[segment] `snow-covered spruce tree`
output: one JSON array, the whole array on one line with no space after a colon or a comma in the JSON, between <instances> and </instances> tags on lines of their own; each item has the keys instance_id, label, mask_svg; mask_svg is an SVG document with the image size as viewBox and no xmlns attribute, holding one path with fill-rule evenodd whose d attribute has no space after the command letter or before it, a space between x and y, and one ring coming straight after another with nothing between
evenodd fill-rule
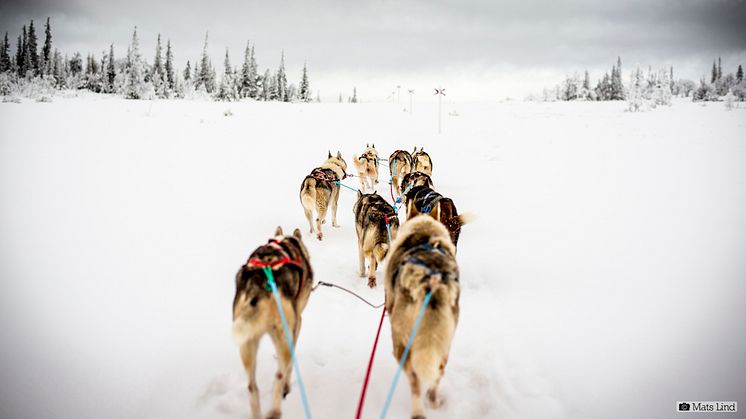
<instances>
[{"instance_id":1,"label":"snow-covered spruce tree","mask_svg":"<svg viewBox=\"0 0 746 419\"><path fill-rule=\"evenodd\" d=\"M239 94L241 98L251 97L252 83L255 83L255 78L252 74L251 69L251 51L250 44L247 40L247 44L244 53L244 60L242 65L240 78L238 82L239 86Z\"/></svg>"},{"instance_id":2,"label":"snow-covered spruce tree","mask_svg":"<svg viewBox=\"0 0 746 419\"><path fill-rule=\"evenodd\" d=\"M206 34L204 43L202 56L198 68L198 74L194 81L195 89L199 90L200 88L204 89L208 93L212 93L214 90L214 79L212 76L212 66L207 52L208 42L208 34Z\"/></svg>"},{"instance_id":3,"label":"snow-covered spruce tree","mask_svg":"<svg viewBox=\"0 0 746 419\"><path fill-rule=\"evenodd\" d=\"M270 90L271 75L270 74L269 69L266 69L264 74L261 78L260 82L261 84L261 88L259 96L260 99L265 101L269 100L270 94L269 90Z\"/></svg>"},{"instance_id":4,"label":"snow-covered spruce tree","mask_svg":"<svg viewBox=\"0 0 746 419\"><path fill-rule=\"evenodd\" d=\"M299 90L299 97L301 101L305 102L309 102L310 84L307 71L307 65L304 61L304 65Z\"/></svg>"},{"instance_id":5,"label":"snow-covered spruce tree","mask_svg":"<svg viewBox=\"0 0 746 419\"><path fill-rule=\"evenodd\" d=\"M343 103L343 99L342 94L340 91L338 99L338 103Z\"/></svg>"},{"instance_id":6,"label":"snow-covered spruce tree","mask_svg":"<svg viewBox=\"0 0 746 419\"><path fill-rule=\"evenodd\" d=\"M26 29L25 24L22 28L22 32L19 36L17 42L16 53L15 58L16 66L16 70L19 77L23 77L25 75L26 67L25 59L26 45Z\"/></svg>"},{"instance_id":7,"label":"snow-covered spruce tree","mask_svg":"<svg viewBox=\"0 0 746 419\"><path fill-rule=\"evenodd\" d=\"M317 90L316 102L319 103L323 102L322 101L320 95L320 90Z\"/></svg>"},{"instance_id":8,"label":"snow-covered spruce tree","mask_svg":"<svg viewBox=\"0 0 746 419\"><path fill-rule=\"evenodd\" d=\"M659 105L671 106L671 99L672 95L670 86L671 86L670 82L668 79L668 73L666 70L662 70L657 78L652 97L653 102L656 106Z\"/></svg>"},{"instance_id":9,"label":"snow-covered spruce tree","mask_svg":"<svg viewBox=\"0 0 746 419\"><path fill-rule=\"evenodd\" d=\"M288 102L294 102L300 100L298 86L294 83L290 83L290 84L287 88L286 97Z\"/></svg>"},{"instance_id":10,"label":"snow-covered spruce tree","mask_svg":"<svg viewBox=\"0 0 746 419\"><path fill-rule=\"evenodd\" d=\"M694 90L692 97L692 101L705 101L716 100L716 95L713 88L711 84L707 83L703 76L700 80L700 84L698 88Z\"/></svg>"},{"instance_id":11,"label":"snow-covered spruce tree","mask_svg":"<svg viewBox=\"0 0 746 419\"><path fill-rule=\"evenodd\" d=\"M47 75L51 75L52 71L52 39L50 21L49 16L46 21L45 28L45 40L44 45L42 49L42 57L40 73Z\"/></svg>"},{"instance_id":12,"label":"snow-covered spruce tree","mask_svg":"<svg viewBox=\"0 0 746 419\"><path fill-rule=\"evenodd\" d=\"M109 55L107 62L106 75L106 92L111 93L116 93L115 85L116 72L114 51L113 44L110 44L110 48Z\"/></svg>"},{"instance_id":13,"label":"snow-covered spruce tree","mask_svg":"<svg viewBox=\"0 0 746 419\"><path fill-rule=\"evenodd\" d=\"M2 46L0 49L0 73L8 72L11 70L10 47L8 38L8 34L6 31L4 38L2 42Z\"/></svg>"},{"instance_id":14,"label":"snow-covered spruce tree","mask_svg":"<svg viewBox=\"0 0 746 419\"><path fill-rule=\"evenodd\" d=\"M237 88L234 78L234 73L230 61L228 48L226 48L226 53L224 63L224 73L222 77L216 97L218 100L229 101L234 101L239 99Z\"/></svg>"},{"instance_id":15,"label":"snow-covered spruce tree","mask_svg":"<svg viewBox=\"0 0 746 419\"><path fill-rule=\"evenodd\" d=\"M67 63L67 77L66 84L68 88L74 89L78 89L82 87L83 69L83 63L81 54L77 51Z\"/></svg>"},{"instance_id":16,"label":"snow-covered spruce tree","mask_svg":"<svg viewBox=\"0 0 746 419\"><path fill-rule=\"evenodd\" d=\"M277 72L276 79L276 94L277 100L282 101L288 101L287 94L287 78L285 72L284 49L281 54L281 62Z\"/></svg>"},{"instance_id":17,"label":"snow-covered spruce tree","mask_svg":"<svg viewBox=\"0 0 746 419\"><path fill-rule=\"evenodd\" d=\"M353 95L350 101L352 103L357 103L358 101L357 95L356 92L356 87L354 87L353 90Z\"/></svg>"},{"instance_id":18,"label":"snow-covered spruce tree","mask_svg":"<svg viewBox=\"0 0 746 419\"><path fill-rule=\"evenodd\" d=\"M576 72L572 77L567 76L563 85L561 94L563 101L570 101L578 99L578 77Z\"/></svg>"},{"instance_id":19,"label":"snow-covered spruce tree","mask_svg":"<svg viewBox=\"0 0 746 419\"><path fill-rule=\"evenodd\" d=\"M710 83L714 84L717 81L718 77L718 72L716 64L716 62L714 59L711 72L711 78Z\"/></svg>"},{"instance_id":20,"label":"snow-covered spruce tree","mask_svg":"<svg viewBox=\"0 0 746 419\"><path fill-rule=\"evenodd\" d=\"M717 69L717 79L721 79L722 77L722 66L721 57L718 57L717 64L718 62Z\"/></svg>"},{"instance_id":21,"label":"snow-covered spruce tree","mask_svg":"<svg viewBox=\"0 0 746 419\"><path fill-rule=\"evenodd\" d=\"M34 76L39 74L39 62L38 47L37 38L34 27L33 20L31 20L28 31L27 46L29 62L29 66L28 70L32 71Z\"/></svg>"},{"instance_id":22,"label":"snow-covered spruce tree","mask_svg":"<svg viewBox=\"0 0 746 419\"><path fill-rule=\"evenodd\" d=\"M742 65L739 65L736 74L736 81L737 83L741 83L743 81L744 77L743 68L742 70ZM7 34L6 32L5 42L7 45Z\"/></svg>"},{"instance_id":23,"label":"snow-covered spruce tree","mask_svg":"<svg viewBox=\"0 0 746 419\"><path fill-rule=\"evenodd\" d=\"M273 101L279 101L280 99L278 89L278 80L276 75L271 75L270 73L269 77L268 94L268 100Z\"/></svg>"},{"instance_id":24,"label":"snow-covered spruce tree","mask_svg":"<svg viewBox=\"0 0 746 419\"><path fill-rule=\"evenodd\" d=\"M167 96L167 83L165 79L165 69L163 64L162 55L161 37L158 33L157 38L156 51L150 79L154 87L157 97L164 98Z\"/></svg>"},{"instance_id":25,"label":"snow-covered spruce tree","mask_svg":"<svg viewBox=\"0 0 746 419\"><path fill-rule=\"evenodd\" d=\"M145 80L146 66L142 59L139 49L139 41L137 35L137 28L135 27L133 34L132 43L130 47L130 53L128 57L128 61L130 65L126 73L126 78L124 92L125 98L134 99L151 99L154 95L153 85Z\"/></svg>"},{"instance_id":26,"label":"snow-covered spruce tree","mask_svg":"<svg viewBox=\"0 0 746 419\"><path fill-rule=\"evenodd\" d=\"M167 42L167 47L165 68L165 72L167 87L167 97L171 97L175 89L175 85L176 81L174 68L173 57L173 53L171 48L170 39Z\"/></svg>"},{"instance_id":27,"label":"snow-covered spruce tree","mask_svg":"<svg viewBox=\"0 0 746 419\"><path fill-rule=\"evenodd\" d=\"M624 88L622 80L621 60L619 56L616 66L613 69L611 81L611 95L610 100L625 100L625 95Z\"/></svg>"},{"instance_id":28,"label":"snow-covered spruce tree","mask_svg":"<svg viewBox=\"0 0 746 419\"><path fill-rule=\"evenodd\" d=\"M610 96L611 86L610 77L608 73L605 73L603 77L597 84L596 89L595 87L596 97L600 100L605 101L610 100Z\"/></svg>"},{"instance_id":29,"label":"snow-covered spruce tree","mask_svg":"<svg viewBox=\"0 0 746 419\"><path fill-rule=\"evenodd\" d=\"M638 65L636 69L630 76L630 82L628 98L628 111L637 112L645 110L645 106L644 91L646 87L646 82Z\"/></svg>"}]
</instances>

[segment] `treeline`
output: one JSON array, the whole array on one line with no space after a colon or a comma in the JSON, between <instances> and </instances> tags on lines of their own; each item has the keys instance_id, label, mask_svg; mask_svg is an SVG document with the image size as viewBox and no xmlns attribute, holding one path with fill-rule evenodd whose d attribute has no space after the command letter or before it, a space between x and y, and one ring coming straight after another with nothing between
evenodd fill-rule
<instances>
[{"instance_id":1,"label":"treeline","mask_svg":"<svg viewBox=\"0 0 746 419\"><path fill-rule=\"evenodd\" d=\"M0 47L0 94L7 95L27 91L42 91L69 89L85 89L93 92L115 94L134 99L208 97L217 100L231 101L247 98L258 100L292 102L297 101L308 102L313 100L308 69L305 63L298 84L290 82L286 73L284 51L280 55L279 67L273 71L268 68L259 74L255 53L255 46L247 42L243 57L243 65L232 66L227 48L224 60L223 73L218 77L207 51L208 39L206 34L201 57L194 62L187 61L185 68L180 70L175 67L173 49L169 39L165 44L165 51L159 34L157 39L153 61L150 65L141 52L136 27L133 33L131 43L122 59L115 55L115 48L113 44L98 57L94 54L88 54L84 59L78 51L72 57L64 56L52 45L52 34L48 17L44 28L45 40L40 51L33 20L23 28L17 39L15 51L11 49L7 31ZM321 101L318 91L315 100Z\"/></svg>"},{"instance_id":2,"label":"treeline","mask_svg":"<svg viewBox=\"0 0 746 419\"><path fill-rule=\"evenodd\" d=\"M720 59L713 63L712 74L709 81L703 76L698 87L693 81L685 79L675 79L673 65L665 70L655 71L649 66L646 74L638 67L632 71L627 84L623 83L621 58L618 58L610 73L607 73L592 87L587 69L582 79L578 74L566 77L563 83L556 85L554 89L544 89L541 95L530 95L529 100L558 101L596 101L627 100L634 106L643 100L653 107L657 104L670 104L670 97L691 97L693 101L708 100L714 101L723 100L730 92L737 100L746 101L746 84L743 80L743 70L740 64L735 74L731 73L723 75Z\"/></svg>"}]
</instances>

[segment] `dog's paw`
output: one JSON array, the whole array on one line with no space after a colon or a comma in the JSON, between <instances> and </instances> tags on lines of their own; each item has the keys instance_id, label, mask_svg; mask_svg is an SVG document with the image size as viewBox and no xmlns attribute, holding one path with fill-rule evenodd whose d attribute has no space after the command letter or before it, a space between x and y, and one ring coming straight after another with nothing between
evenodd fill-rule
<instances>
[{"instance_id":1,"label":"dog's paw","mask_svg":"<svg viewBox=\"0 0 746 419\"><path fill-rule=\"evenodd\" d=\"M323 238L323 234L322 232L318 232L317 237L317 238L320 242Z\"/></svg>"},{"instance_id":2,"label":"dog's paw","mask_svg":"<svg viewBox=\"0 0 746 419\"><path fill-rule=\"evenodd\" d=\"M375 288L376 286L376 278L374 277L369 277L368 280L368 286L371 288Z\"/></svg>"},{"instance_id":3,"label":"dog's paw","mask_svg":"<svg viewBox=\"0 0 746 419\"><path fill-rule=\"evenodd\" d=\"M361 271L358 273L361 278L362 278L366 277L366 273L363 269L363 271Z\"/></svg>"},{"instance_id":4,"label":"dog's paw","mask_svg":"<svg viewBox=\"0 0 746 419\"><path fill-rule=\"evenodd\" d=\"M332 224L332 227L337 228L338 228L341 226L335 222Z\"/></svg>"},{"instance_id":5,"label":"dog's paw","mask_svg":"<svg viewBox=\"0 0 746 419\"><path fill-rule=\"evenodd\" d=\"M278 410L272 410L267 414L266 419L281 419L281 412Z\"/></svg>"}]
</instances>

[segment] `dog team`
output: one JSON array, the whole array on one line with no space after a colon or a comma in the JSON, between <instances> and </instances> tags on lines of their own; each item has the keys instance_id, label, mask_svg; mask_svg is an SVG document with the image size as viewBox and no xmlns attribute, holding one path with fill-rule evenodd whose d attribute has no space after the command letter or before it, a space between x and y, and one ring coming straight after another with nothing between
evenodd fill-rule
<instances>
[{"instance_id":1,"label":"dog team","mask_svg":"<svg viewBox=\"0 0 746 419\"><path fill-rule=\"evenodd\" d=\"M409 380L412 398L412 418L425 419L421 390L426 389L426 401L430 407L437 408L442 404L437 388L444 372L459 313L459 271L456 259L456 248L461 228L467 221L467 217L459 215L452 200L435 191L432 179L433 161L422 147L413 151L395 150L388 159L392 200L395 192L398 197L391 204L377 193L380 157L372 143L358 156L352 158L360 184L353 210L358 244L360 277L366 277L366 259L368 286L376 287L376 267L388 257L384 272L385 309L390 318L394 357L399 361L403 354L417 317L428 293L431 297L422 317L403 368ZM266 418L277 419L281 418L281 401L289 393L292 368L291 349L283 334L283 326L268 283L267 268L271 270L294 345L300 331L302 313L313 289L313 270L299 228L288 237L279 226L266 245L257 248L236 274L236 290L233 306L233 334L240 348L240 356L249 379L248 388L251 412L254 419L262 417L255 375L258 345L264 334L269 334L275 347L278 364L272 395L272 406ZM334 155L329 151L327 159L304 178L300 190L300 200L312 235L322 241L327 212L331 209L332 226L338 227L337 213L341 182L348 178L347 165L340 152ZM400 222L398 208L406 208L406 222Z\"/></svg>"}]
</instances>

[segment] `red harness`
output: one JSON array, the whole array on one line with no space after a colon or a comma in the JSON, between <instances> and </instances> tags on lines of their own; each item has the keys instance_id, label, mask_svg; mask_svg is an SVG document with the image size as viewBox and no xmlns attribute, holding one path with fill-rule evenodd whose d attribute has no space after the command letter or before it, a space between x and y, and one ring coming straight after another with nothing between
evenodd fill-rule
<instances>
[{"instance_id":1,"label":"red harness","mask_svg":"<svg viewBox=\"0 0 746 419\"><path fill-rule=\"evenodd\" d=\"M277 261L266 263L254 258L247 260L246 266L251 267L258 267L260 268L269 267L273 270L278 269L287 264L295 265L300 268L302 272L301 277L301 282L295 297L297 299L302 289L305 282L305 270L301 262L295 259L291 259L283 247L275 240L270 240L266 246L268 246L273 248L281 253L283 257Z\"/></svg>"}]
</instances>

